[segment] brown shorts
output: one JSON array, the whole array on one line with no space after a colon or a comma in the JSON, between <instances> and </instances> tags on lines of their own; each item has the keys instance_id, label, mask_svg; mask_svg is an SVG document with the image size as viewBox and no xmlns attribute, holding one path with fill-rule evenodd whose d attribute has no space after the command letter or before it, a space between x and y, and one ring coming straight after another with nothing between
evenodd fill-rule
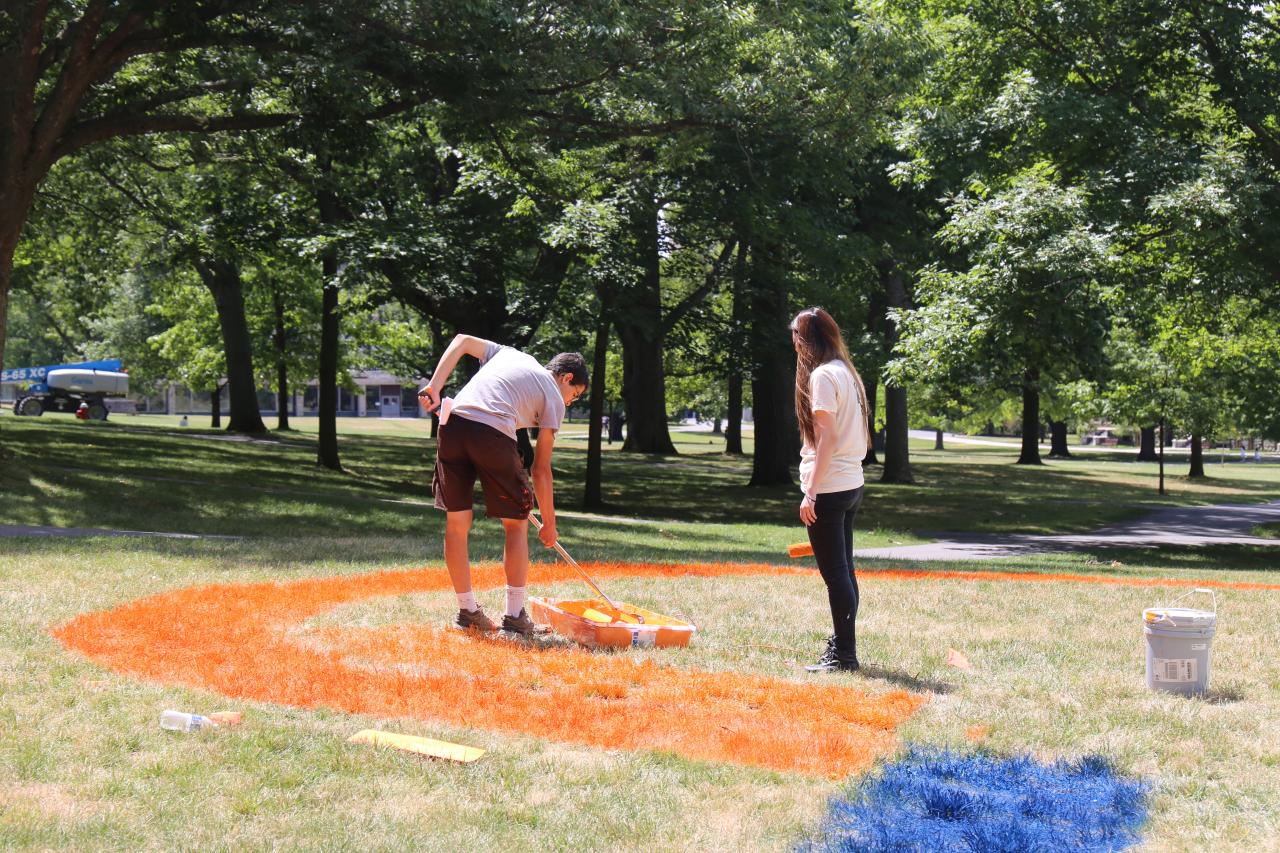
<instances>
[{"instance_id":1,"label":"brown shorts","mask_svg":"<svg viewBox=\"0 0 1280 853\"><path fill-rule=\"evenodd\" d=\"M525 519L533 507L533 496L527 473L522 464L516 441L492 427L455 415L439 428L436 466L433 479L434 507L451 512L472 510L475 480L479 477L485 498L486 514L491 517Z\"/></svg>"}]
</instances>

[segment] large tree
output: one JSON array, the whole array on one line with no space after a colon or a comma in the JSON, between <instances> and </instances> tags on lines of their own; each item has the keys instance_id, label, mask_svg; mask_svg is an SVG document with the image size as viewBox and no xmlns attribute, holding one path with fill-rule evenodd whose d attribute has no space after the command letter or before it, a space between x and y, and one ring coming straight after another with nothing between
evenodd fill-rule
<instances>
[{"instance_id":1,"label":"large tree","mask_svg":"<svg viewBox=\"0 0 1280 853\"><path fill-rule=\"evenodd\" d=\"M958 253L958 270L935 265L922 275L918 288L920 308L902 313L901 369L909 375L955 381L955 376L968 376L973 386L1002 388L1022 395L1022 464L1039 464L1040 395L1044 383L1094 375L1100 368L1108 321L1106 302L1111 247L1107 235L1090 220L1086 197L1080 190L1059 185L1052 170L1041 168L1020 176L1006 189L962 196L953 203L951 221L942 229L941 238Z\"/></svg>"},{"instance_id":2,"label":"large tree","mask_svg":"<svg viewBox=\"0 0 1280 853\"><path fill-rule=\"evenodd\" d=\"M6 321L14 255L39 187L55 163L95 143L115 137L171 131L209 132L279 125L291 120L285 113L248 108L264 69L251 60L255 52L280 46L298 14L292 5L209 0L178 3L94 0L81 3L55 3L50 0L19 0L0 12L0 366L4 358Z\"/></svg>"}]
</instances>

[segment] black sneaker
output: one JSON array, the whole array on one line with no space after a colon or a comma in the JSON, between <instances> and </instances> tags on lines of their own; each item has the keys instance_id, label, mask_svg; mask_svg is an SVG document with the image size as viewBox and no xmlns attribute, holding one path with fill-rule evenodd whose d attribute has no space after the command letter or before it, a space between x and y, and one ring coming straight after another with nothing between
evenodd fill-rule
<instances>
[{"instance_id":1,"label":"black sneaker","mask_svg":"<svg viewBox=\"0 0 1280 853\"><path fill-rule=\"evenodd\" d=\"M473 611L459 609L454 625L461 630L473 630L487 633L498 631L497 627L480 607Z\"/></svg>"},{"instance_id":2,"label":"black sneaker","mask_svg":"<svg viewBox=\"0 0 1280 853\"><path fill-rule=\"evenodd\" d=\"M843 661L838 657L835 646L835 638L831 636L823 653L815 663L804 667L809 672L824 672L839 671L852 672L859 670L859 665L855 658L853 661Z\"/></svg>"},{"instance_id":3,"label":"black sneaker","mask_svg":"<svg viewBox=\"0 0 1280 853\"><path fill-rule=\"evenodd\" d=\"M523 607L517 616L504 615L502 625L502 631L521 635L526 638L548 634L550 629L546 627L537 625L528 615Z\"/></svg>"}]
</instances>

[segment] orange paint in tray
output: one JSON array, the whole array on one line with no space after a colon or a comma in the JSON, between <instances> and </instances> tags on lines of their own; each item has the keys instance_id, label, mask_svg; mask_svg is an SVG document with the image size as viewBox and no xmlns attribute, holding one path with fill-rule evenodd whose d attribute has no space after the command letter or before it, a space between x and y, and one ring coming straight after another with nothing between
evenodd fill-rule
<instances>
[{"instance_id":1,"label":"orange paint in tray","mask_svg":"<svg viewBox=\"0 0 1280 853\"><path fill-rule=\"evenodd\" d=\"M556 632L588 648L665 647L687 647L697 629L692 623L622 602L614 602L615 607L597 599L574 600L531 597L530 602L535 622L548 625Z\"/></svg>"}]
</instances>

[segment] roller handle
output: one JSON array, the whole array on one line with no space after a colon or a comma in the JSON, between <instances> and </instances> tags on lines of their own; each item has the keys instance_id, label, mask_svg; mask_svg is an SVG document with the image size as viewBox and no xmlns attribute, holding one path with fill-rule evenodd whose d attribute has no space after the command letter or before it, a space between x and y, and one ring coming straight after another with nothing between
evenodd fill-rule
<instances>
[{"instance_id":1,"label":"roller handle","mask_svg":"<svg viewBox=\"0 0 1280 853\"><path fill-rule=\"evenodd\" d=\"M573 567L582 577L591 589L598 595L616 612L621 612L620 608L600 588L557 541L553 547L567 563ZM539 518L532 511L529 517L539 532L543 526Z\"/></svg>"}]
</instances>

